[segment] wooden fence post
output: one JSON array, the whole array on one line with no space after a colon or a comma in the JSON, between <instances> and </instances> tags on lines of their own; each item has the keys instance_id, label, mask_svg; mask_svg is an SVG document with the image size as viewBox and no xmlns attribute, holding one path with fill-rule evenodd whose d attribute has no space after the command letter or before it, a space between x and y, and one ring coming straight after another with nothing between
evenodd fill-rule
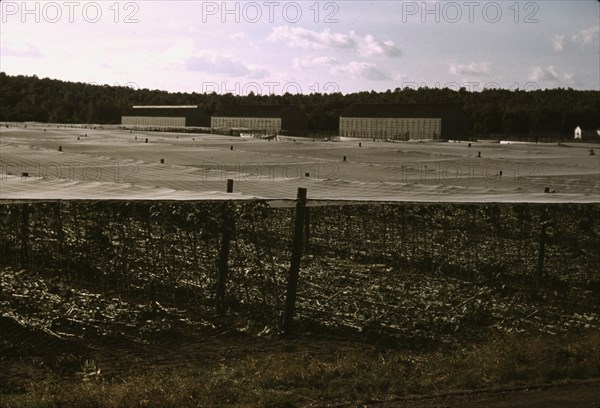
<instances>
[{"instance_id":1,"label":"wooden fence post","mask_svg":"<svg viewBox=\"0 0 600 408\"><path fill-rule=\"evenodd\" d=\"M305 216L307 191L305 188L298 188L297 195L296 212L293 236L293 245L291 261L288 277L285 304L283 324L284 335L290 335L292 332L298 281L301 257L302 257L304 220Z\"/></svg>"}]
</instances>

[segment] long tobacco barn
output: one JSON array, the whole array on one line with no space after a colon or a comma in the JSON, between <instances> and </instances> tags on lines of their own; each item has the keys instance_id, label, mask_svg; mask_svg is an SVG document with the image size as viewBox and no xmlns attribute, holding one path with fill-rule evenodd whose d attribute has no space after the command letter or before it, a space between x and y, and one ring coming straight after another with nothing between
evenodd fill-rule
<instances>
[{"instance_id":1,"label":"long tobacco barn","mask_svg":"<svg viewBox=\"0 0 600 408\"><path fill-rule=\"evenodd\" d=\"M246 131L254 133L276 134L303 135L307 132L307 116L295 106L283 105L224 105L217 110L211 117L211 127L215 130L228 131Z\"/></svg>"},{"instance_id":2,"label":"long tobacco barn","mask_svg":"<svg viewBox=\"0 0 600 408\"><path fill-rule=\"evenodd\" d=\"M135 105L122 115L122 125L129 126L158 127L210 127L210 117L196 105L169 105L149 106Z\"/></svg>"},{"instance_id":3,"label":"long tobacco barn","mask_svg":"<svg viewBox=\"0 0 600 408\"><path fill-rule=\"evenodd\" d=\"M443 140L465 138L469 130L469 123L468 118L460 106L456 104L355 104L348 107L341 116L339 126L340 136L349 137L400 140Z\"/></svg>"}]
</instances>

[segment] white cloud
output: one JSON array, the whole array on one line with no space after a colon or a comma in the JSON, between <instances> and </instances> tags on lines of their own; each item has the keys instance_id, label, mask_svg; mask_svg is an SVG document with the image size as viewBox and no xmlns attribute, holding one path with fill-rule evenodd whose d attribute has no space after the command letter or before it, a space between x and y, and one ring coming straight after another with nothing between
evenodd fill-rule
<instances>
[{"instance_id":1,"label":"white cloud","mask_svg":"<svg viewBox=\"0 0 600 408\"><path fill-rule=\"evenodd\" d=\"M189 34L198 32L197 26L188 22L182 21L178 19L169 19L165 24L166 27L174 31L184 32Z\"/></svg>"},{"instance_id":2,"label":"white cloud","mask_svg":"<svg viewBox=\"0 0 600 408\"><path fill-rule=\"evenodd\" d=\"M574 73L570 72L559 73L553 65L550 65L546 67L536 66L531 68L528 78L531 81L535 82L539 82L543 81L560 83L571 84L575 83Z\"/></svg>"},{"instance_id":3,"label":"white cloud","mask_svg":"<svg viewBox=\"0 0 600 408\"><path fill-rule=\"evenodd\" d=\"M554 67L551 65L545 68L540 66L536 66L531 69L528 78L531 81L537 82L540 81L554 81L558 80L558 75Z\"/></svg>"},{"instance_id":4,"label":"white cloud","mask_svg":"<svg viewBox=\"0 0 600 408\"><path fill-rule=\"evenodd\" d=\"M165 24L167 28L169 28L179 30L184 30L188 29L188 25L185 23L181 21L173 19L169 19Z\"/></svg>"},{"instance_id":5,"label":"white cloud","mask_svg":"<svg viewBox=\"0 0 600 408\"><path fill-rule=\"evenodd\" d=\"M268 70L264 68L254 65L249 65L248 68L250 72L247 76L251 79L262 79L267 78L270 74Z\"/></svg>"},{"instance_id":6,"label":"white cloud","mask_svg":"<svg viewBox=\"0 0 600 408\"><path fill-rule=\"evenodd\" d=\"M239 40L246 39L247 37L247 35L243 32L237 32L227 36L228 39L233 40Z\"/></svg>"},{"instance_id":7,"label":"white cloud","mask_svg":"<svg viewBox=\"0 0 600 408\"><path fill-rule=\"evenodd\" d=\"M565 35L561 34L556 34L553 39L552 41L553 47L555 51L563 51L565 39Z\"/></svg>"},{"instance_id":8,"label":"white cloud","mask_svg":"<svg viewBox=\"0 0 600 408\"><path fill-rule=\"evenodd\" d=\"M287 41L287 45L292 48L317 49L351 49L356 47L356 36L352 30L349 34L331 33L329 29L319 32L299 27L278 26L274 27L268 38L269 41L274 42L281 40Z\"/></svg>"},{"instance_id":9,"label":"white cloud","mask_svg":"<svg viewBox=\"0 0 600 408\"><path fill-rule=\"evenodd\" d=\"M24 57L35 58L42 57L43 55L38 48L28 42L16 41L3 41L0 48L1 54L2 56L6 57L10 56L15 57Z\"/></svg>"},{"instance_id":10,"label":"white cloud","mask_svg":"<svg viewBox=\"0 0 600 408\"><path fill-rule=\"evenodd\" d=\"M272 42L285 41L287 46L291 48L316 49L319 50L351 50L362 56L371 56L400 57L401 51L392 40L382 41L369 34L363 37L357 35L354 31L350 31L346 34L340 33L333 33L328 29L324 30L320 32L299 27L278 26L273 29L267 40Z\"/></svg>"},{"instance_id":11,"label":"white cloud","mask_svg":"<svg viewBox=\"0 0 600 408\"><path fill-rule=\"evenodd\" d=\"M218 75L237 76L247 76L254 79L268 77L268 71L261 67L254 65L247 65L227 55L220 55L213 51L200 51L194 56L189 58L184 62L184 66L187 70L204 72Z\"/></svg>"},{"instance_id":12,"label":"white cloud","mask_svg":"<svg viewBox=\"0 0 600 408\"><path fill-rule=\"evenodd\" d=\"M398 74L393 75L381 68L378 64L360 61L352 61L346 64L343 64L335 58L326 56L318 56L320 57L295 58L293 62L294 68L301 70L306 70L314 68L329 68L329 73L354 79L365 79L375 81L393 80L399 78Z\"/></svg>"},{"instance_id":13,"label":"white cloud","mask_svg":"<svg viewBox=\"0 0 600 408\"><path fill-rule=\"evenodd\" d=\"M309 69L320 66L328 66L337 65L338 63L336 58L324 56L319 56L321 57L317 57L311 58L310 57L304 58L294 58L293 63L293 67L296 69Z\"/></svg>"},{"instance_id":14,"label":"white cloud","mask_svg":"<svg viewBox=\"0 0 600 408\"><path fill-rule=\"evenodd\" d=\"M574 74L572 73L564 73L563 76L563 81L568 84L573 84L575 83Z\"/></svg>"},{"instance_id":15,"label":"white cloud","mask_svg":"<svg viewBox=\"0 0 600 408\"><path fill-rule=\"evenodd\" d=\"M595 25L579 31L579 33L571 37L574 42L583 46L592 43L597 36L600 32L600 25Z\"/></svg>"},{"instance_id":16,"label":"white cloud","mask_svg":"<svg viewBox=\"0 0 600 408\"><path fill-rule=\"evenodd\" d=\"M377 39L371 35L366 35L362 41L359 41L359 54L363 56L376 56L399 57L401 54L400 49L396 47L393 41L389 40L383 42Z\"/></svg>"},{"instance_id":17,"label":"white cloud","mask_svg":"<svg viewBox=\"0 0 600 408\"><path fill-rule=\"evenodd\" d=\"M488 62L484 62L464 64L458 64L451 61L449 68L449 72L453 75L489 75L492 71L492 65Z\"/></svg>"},{"instance_id":18,"label":"white cloud","mask_svg":"<svg viewBox=\"0 0 600 408\"><path fill-rule=\"evenodd\" d=\"M361 62L354 61L342 66L337 66L330 69L332 74L347 76L355 79L359 78L377 81L388 80L392 79L392 76L380 68L377 64L366 62Z\"/></svg>"},{"instance_id":19,"label":"white cloud","mask_svg":"<svg viewBox=\"0 0 600 408\"><path fill-rule=\"evenodd\" d=\"M600 31L600 25L595 25L581 30L567 39L564 34L557 34L552 38L552 43L554 50L560 52L564 50L565 46L573 46L575 45L582 49L589 45L594 43L595 41L598 42L598 38Z\"/></svg>"}]
</instances>

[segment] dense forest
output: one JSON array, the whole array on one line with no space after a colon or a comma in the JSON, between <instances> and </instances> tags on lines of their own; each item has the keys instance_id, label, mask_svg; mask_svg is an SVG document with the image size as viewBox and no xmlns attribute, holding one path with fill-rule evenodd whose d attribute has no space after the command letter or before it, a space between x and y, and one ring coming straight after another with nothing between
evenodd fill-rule
<instances>
[{"instance_id":1,"label":"dense forest","mask_svg":"<svg viewBox=\"0 0 600 408\"><path fill-rule=\"evenodd\" d=\"M347 94L336 93L322 94L247 95L186 93L70 82L34 76L10 76L0 71L0 121L32 121L58 123L88 123L101 124L120 123L121 112L134 104L196 104L211 114L222 104L292 104L298 106L307 114L310 130L337 130L340 113L352 103L460 103L471 120L471 131L476 134L570 134L576 126L592 131L600 127L600 91L582 91L562 88L532 91L493 89L470 93L464 88L459 90L431 88L398 88L384 92L369 91Z\"/></svg>"}]
</instances>

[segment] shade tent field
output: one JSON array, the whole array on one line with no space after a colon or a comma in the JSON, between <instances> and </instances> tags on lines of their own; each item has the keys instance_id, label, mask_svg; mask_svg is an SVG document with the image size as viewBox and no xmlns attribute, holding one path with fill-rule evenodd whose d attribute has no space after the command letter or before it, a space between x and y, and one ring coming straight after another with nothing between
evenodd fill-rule
<instances>
[{"instance_id":1,"label":"shade tent field","mask_svg":"<svg viewBox=\"0 0 600 408\"><path fill-rule=\"evenodd\" d=\"M137 127L135 126L148 127L152 126L161 127L184 127L188 126L201 127L208 127L210 124L210 117L201 109L194 105L172 106L136 106L134 105L122 115L122 125Z\"/></svg>"},{"instance_id":2,"label":"shade tent field","mask_svg":"<svg viewBox=\"0 0 600 408\"><path fill-rule=\"evenodd\" d=\"M210 123L211 128L221 130L245 129L270 134L305 135L307 131L307 119L306 114L296 107L287 105L223 105L212 115Z\"/></svg>"},{"instance_id":3,"label":"shade tent field","mask_svg":"<svg viewBox=\"0 0 600 408\"><path fill-rule=\"evenodd\" d=\"M439 201L476 202L600 202L600 152L597 145L577 143L563 144L505 144L489 142L461 142L396 143L353 140L337 142L288 137L273 141L203 134L132 132L113 127L91 129L44 126L3 125L0 132L0 195L2 199L156 199L195 200L233 198L294 199L299 187L307 188L309 200ZM225 193L227 179L234 179L234 193Z\"/></svg>"},{"instance_id":4,"label":"shade tent field","mask_svg":"<svg viewBox=\"0 0 600 408\"><path fill-rule=\"evenodd\" d=\"M460 139L469 133L470 126L468 117L458 104L355 104L348 107L342 114L340 118L340 135L345 136L380 139L405 140L437 140Z\"/></svg>"}]
</instances>

